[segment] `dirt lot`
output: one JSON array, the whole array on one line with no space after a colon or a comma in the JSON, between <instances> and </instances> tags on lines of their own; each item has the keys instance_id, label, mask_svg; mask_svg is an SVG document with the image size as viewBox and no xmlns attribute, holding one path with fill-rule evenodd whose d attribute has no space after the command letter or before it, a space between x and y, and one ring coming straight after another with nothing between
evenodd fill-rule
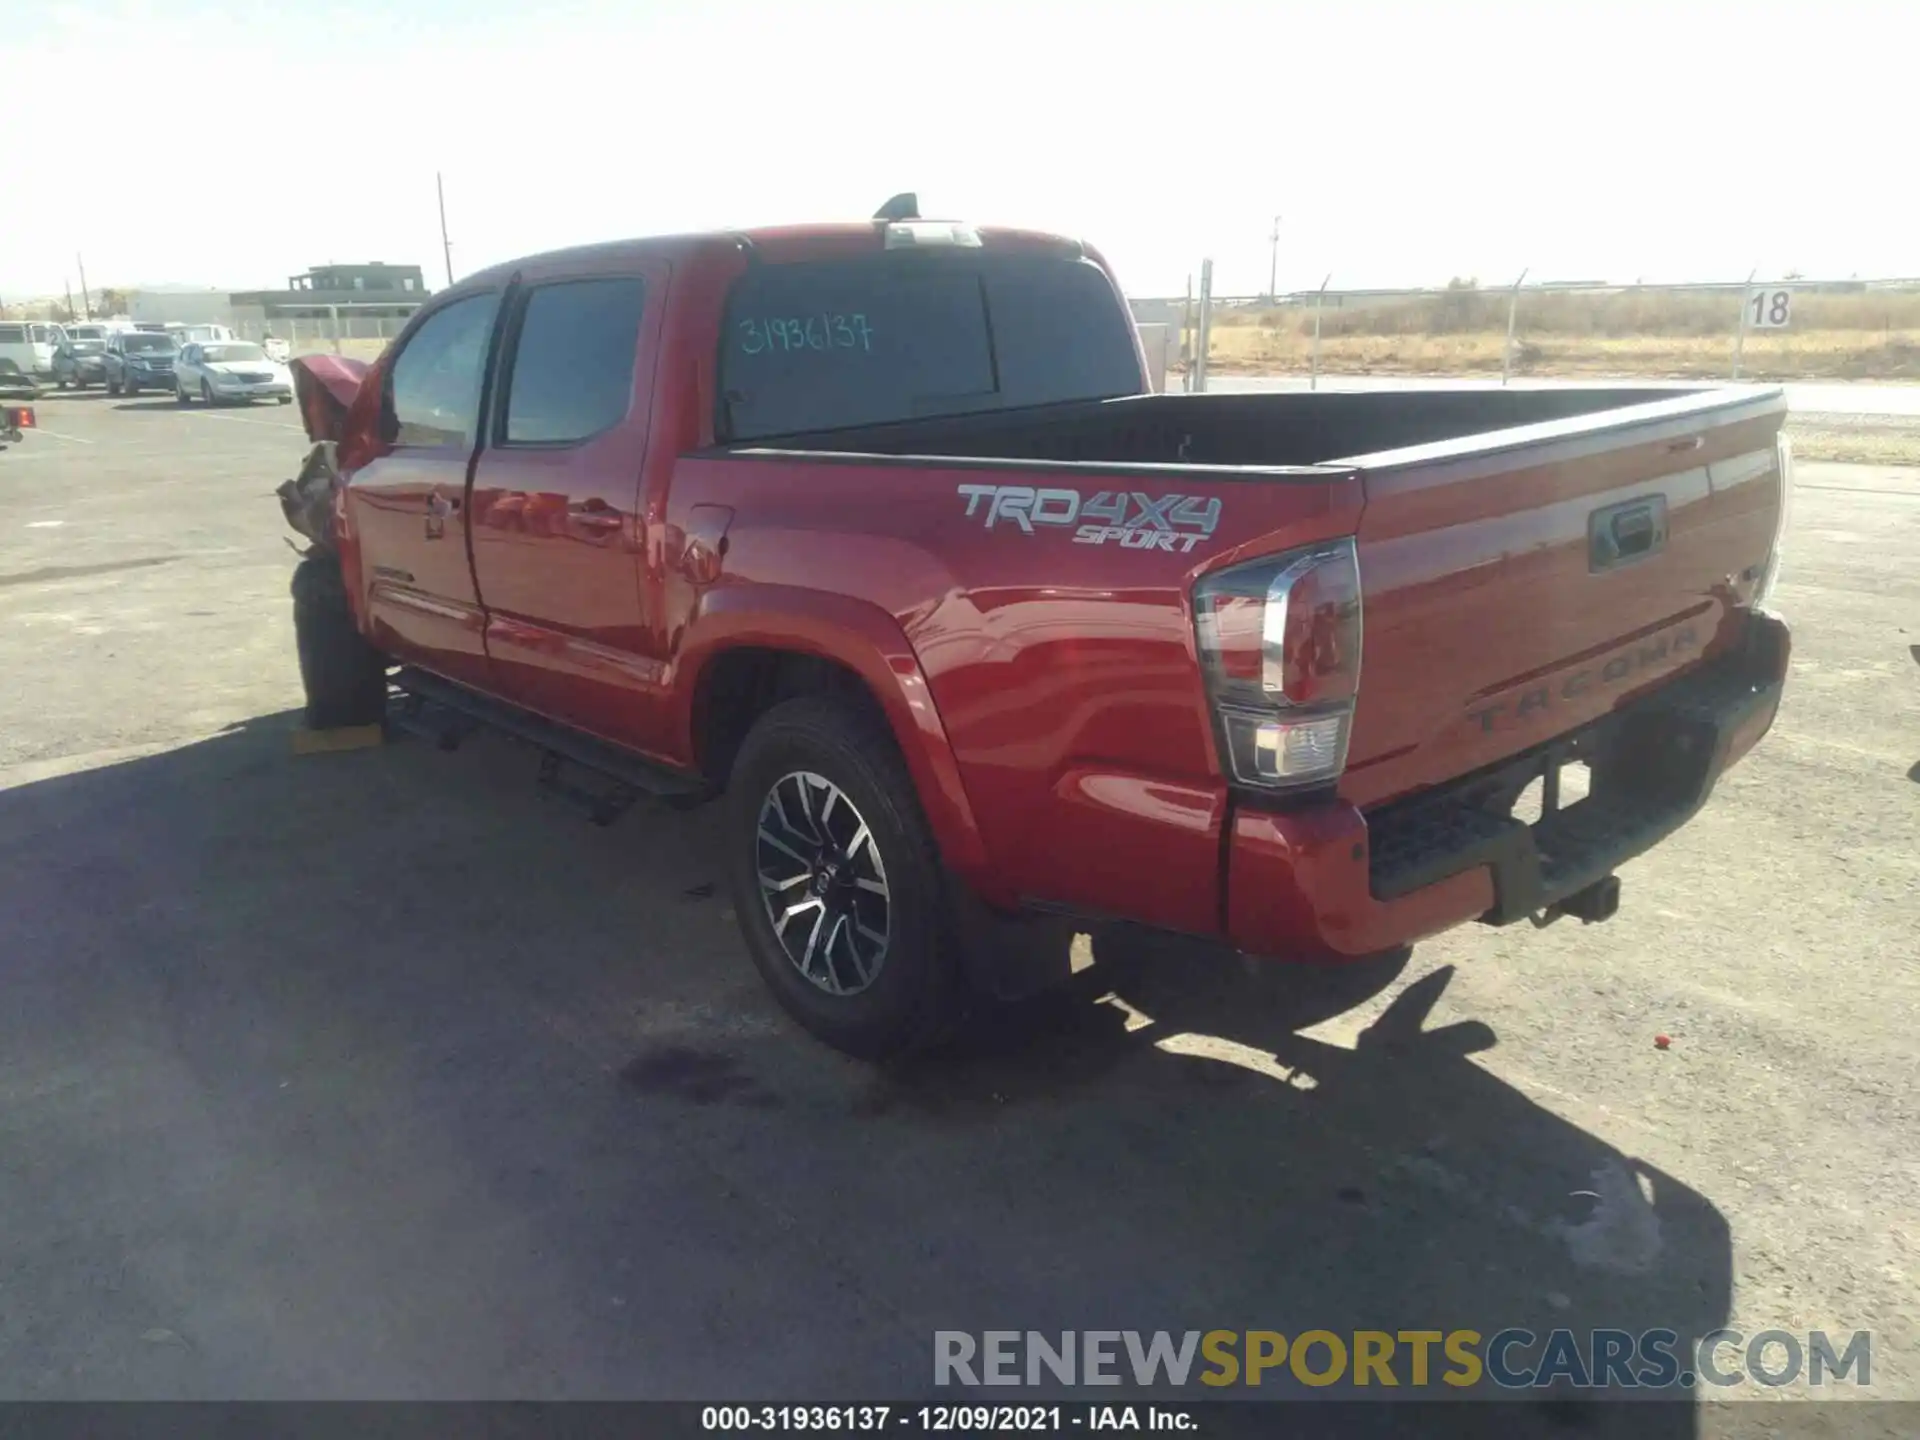
<instances>
[{"instance_id":1,"label":"dirt lot","mask_svg":"<svg viewBox=\"0 0 1920 1440\"><path fill-rule=\"evenodd\" d=\"M1776 731L1687 831L1625 871L1624 911L1608 926L1466 930L1404 956L1335 971L1255 966L1192 945L1095 938L1096 963L1072 996L977 1023L953 1053L893 1075L843 1060L791 1030L766 1000L715 894L708 819L642 811L603 831L536 791L532 755L485 740L444 755L419 742L295 759L288 554L271 490L301 452L289 410L193 410L92 396L47 398L42 432L0 463L0 1275L0 1397L928 1397L935 1329L1589 1327L1874 1331L1874 1391L1920 1400L1920 1139L1913 1022L1920 999L1920 608L1920 471L1804 464L1782 604L1797 626L1796 674ZM1577 1433L1733 1434L1739 1414L1586 1415Z\"/></svg>"}]
</instances>

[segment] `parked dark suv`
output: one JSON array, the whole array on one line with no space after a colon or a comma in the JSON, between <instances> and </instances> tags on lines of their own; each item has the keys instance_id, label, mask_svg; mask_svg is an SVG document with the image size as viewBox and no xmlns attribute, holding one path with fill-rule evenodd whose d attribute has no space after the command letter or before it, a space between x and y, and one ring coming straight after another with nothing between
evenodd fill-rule
<instances>
[{"instance_id":1,"label":"parked dark suv","mask_svg":"<svg viewBox=\"0 0 1920 1440\"><path fill-rule=\"evenodd\" d=\"M167 334L147 331L121 331L109 336L104 356L105 385L109 395L134 395L145 389L174 390L174 363L178 352L175 341Z\"/></svg>"}]
</instances>

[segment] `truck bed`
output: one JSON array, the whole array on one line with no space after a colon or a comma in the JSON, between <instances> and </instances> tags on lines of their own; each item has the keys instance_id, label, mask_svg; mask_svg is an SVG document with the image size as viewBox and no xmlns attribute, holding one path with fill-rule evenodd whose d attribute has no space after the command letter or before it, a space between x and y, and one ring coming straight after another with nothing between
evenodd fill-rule
<instances>
[{"instance_id":1,"label":"truck bed","mask_svg":"<svg viewBox=\"0 0 1920 1440\"><path fill-rule=\"evenodd\" d=\"M804 434L757 442L750 448L1112 464L1284 467L1357 464L1359 457L1434 445L1490 449L1542 437L1505 435L1515 429L1557 424L1568 434L1695 410L1705 412L1748 401L1754 392L1715 387L1658 387L1409 389L1402 391L1186 394L1161 394Z\"/></svg>"},{"instance_id":2,"label":"truck bed","mask_svg":"<svg viewBox=\"0 0 1920 1440\"><path fill-rule=\"evenodd\" d=\"M1782 391L1766 387L1476 389L1144 396L789 436L728 450L731 455L828 463L877 454L915 465L1007 472L1004 481L1092 494L1133 488L1219 498L1229 513L1258 507L1246 485L1324 486L1357 478L1365 495L1356 537L1365 604L1364 672L1341 794L1371 808L1490 767L1598 719L1724 653L1769 560L1783 503L1776 440L1787 409Z\"/></svg>"}]
</instances>

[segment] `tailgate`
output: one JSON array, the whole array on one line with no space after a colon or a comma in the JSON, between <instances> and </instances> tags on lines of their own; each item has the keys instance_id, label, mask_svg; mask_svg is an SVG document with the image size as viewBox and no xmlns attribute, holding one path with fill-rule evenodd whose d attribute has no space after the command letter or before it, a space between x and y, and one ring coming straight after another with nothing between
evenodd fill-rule
<instances>
[{"instance_id":1,"label":"tailgate","mask_svg":"<svg viewBox=\"0 0 1920 1440\"><path fill-rule=\"evenodd\" d=\"M1777 438L1787 411L1782 391L1726 390L1339 462L1361 470L1367 500L1358 538L1365 625L1362 671L1342 795L1366 807L1475 771L1589 722L1721 652L1737 638L1737 608L1750 603L1775 543L1782 498Z\"/></svg>"}]
</instances>

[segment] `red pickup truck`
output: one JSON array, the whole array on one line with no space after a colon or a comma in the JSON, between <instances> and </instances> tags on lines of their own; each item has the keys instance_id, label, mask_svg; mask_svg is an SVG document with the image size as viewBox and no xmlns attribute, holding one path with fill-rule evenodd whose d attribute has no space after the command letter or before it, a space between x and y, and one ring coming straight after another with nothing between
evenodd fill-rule
<instances>
[{"instance_id":1,"label":"red pickup truck","mask_svg":"<svg viewBox=\"0 0 1920 1440\"><path fill-rule=\"evenodd\" d=\"M726 875L751 957L789 1012L830 1045L874 1058L939 1034L970 986L1018 990L1006 946L961 944L982 916L1134 921L1282 957L1353 958L1468 922L1609 918L1618 902L1614 869L1682 824L1772 723L1788 663L1788 630L1764 605L1778 568L1790 469L1779 389L1621 388L1152 395L1128 307L1101 256L1073 239L920 219L899 205L871 222L641 240L567 250L497 266L435 295L372 368L310 359L297 378L323 494L314 550L294 582L311 723L365 723L387 713L391 684L409 712L482 720L537 744L546 777L594 775L603 817L636 792L725 803Z\"/></svg>"}]
</instances>

